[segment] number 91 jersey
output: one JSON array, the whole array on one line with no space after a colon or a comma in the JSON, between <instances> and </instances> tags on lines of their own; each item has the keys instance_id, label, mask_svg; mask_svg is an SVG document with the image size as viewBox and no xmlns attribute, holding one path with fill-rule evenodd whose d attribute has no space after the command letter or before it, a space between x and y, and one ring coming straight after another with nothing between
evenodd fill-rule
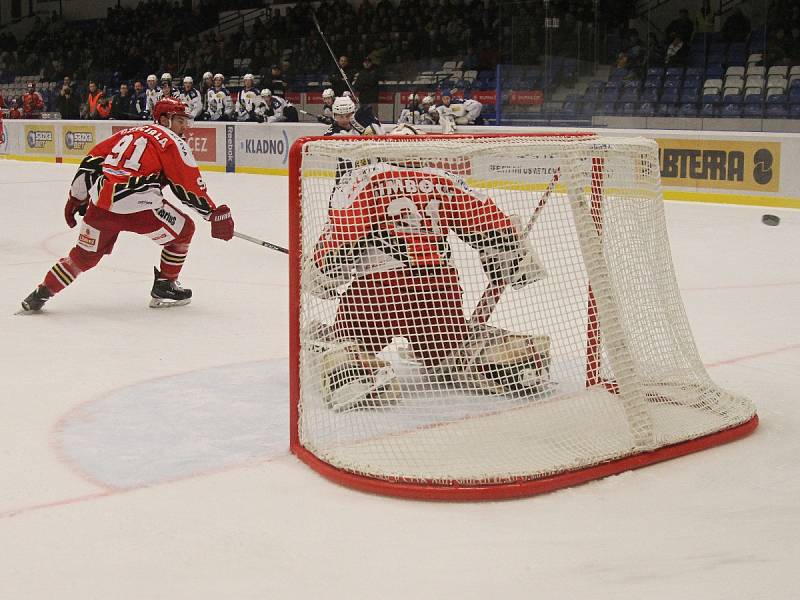
<instances>
[{"instance_id":1,"label":"number 91 jersey","mask_svg":"<svg viewBox=\"0 0 800 600\"><path fill-rule=\"evenodd\" d=\"M355 267L357 272L383 271L401 267L426 268L447 266L451 252L447 236L451 231L475 248L485 247L515 228L513 223L488 196L472 188L458 176L440 169L424 168L409 169L386 163L380 163L353 170L340 180L331 197L327 223L315 248L315 261L322 270L342 267L344 263Z\"/></svg>"},{"instance_id":2,"label":"number 91 jersey","mask_svg":"<svg viewBox=\"0 0 800 600\"><path fill-rule=\"evenodd\" d=\"M168 128L155 124L149 124L122 130L96 145L83 160L73 182L71 192L72 196L81 199L88 197L98 207L114 213L126 214L161 208L164 201L162 189L167 184L182 203L192 207L205 217L216 207L207 194L206 187L190 148L186 142Z\"/></svg>"}]
</instances>

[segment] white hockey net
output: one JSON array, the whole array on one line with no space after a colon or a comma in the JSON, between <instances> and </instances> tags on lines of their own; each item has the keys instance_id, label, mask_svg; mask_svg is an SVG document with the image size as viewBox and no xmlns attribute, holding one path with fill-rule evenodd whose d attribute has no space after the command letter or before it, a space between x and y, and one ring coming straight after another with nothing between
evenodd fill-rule
<instances>
[{"instance_id":1,"label":"white hockey net","mask_svg":"<svg viewBox=\"0 0 800 600\"><path fill-rule=\"evenodd\" d=\"M675 280L666 231L656 143L642 138L544 136L338 140L332 138L305 142L290 185L299 195L295 227L303 272L295 298L299 392L296 397L293 449L343 472L392 484L463 487L516 484L586 469L756 422L754 406L746 399L718 388L708 377L695 346ZM524 265L532 284L509 285ZM481 256L495 257L495 268L483 266Z\"/></svg>"}]
</instances>

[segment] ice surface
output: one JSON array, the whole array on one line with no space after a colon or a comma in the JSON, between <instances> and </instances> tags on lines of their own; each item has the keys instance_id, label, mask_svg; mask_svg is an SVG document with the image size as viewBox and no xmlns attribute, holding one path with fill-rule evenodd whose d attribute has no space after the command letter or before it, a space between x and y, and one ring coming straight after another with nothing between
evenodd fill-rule
<instances>
[{"instance_id":1,"label":"ice surface","mask_svg":"<svg viewBox=\"0 0 800 600\"><path fill-rule=\"evenodd\" d=\"M797 598L795 569L800 559L800 318L800 212L769 209L781 217L780 227L764 227L759 208L669 203L667 214L677 273L698 346L712 376L722 386L754 398L762 423L754 435L736 443L549 495L520 500L477 504L438 504L395 500L354 492L327 482L287 453L287 257L241 240L214 241L201 220L181 280L195 291L191 306L159 312L146 306L159 248L137 236L121 236L114 254L49 303L45 315L13 317L18 304L76 239L63 223L62 208L74 166L0 161L2 300L0 339L0 543L0 598L230 599L335 598L665 598ZM212 197L231 206L239 231L287 245L286 178L208 173L206 177Z\"/></svg>"}]
</instances>

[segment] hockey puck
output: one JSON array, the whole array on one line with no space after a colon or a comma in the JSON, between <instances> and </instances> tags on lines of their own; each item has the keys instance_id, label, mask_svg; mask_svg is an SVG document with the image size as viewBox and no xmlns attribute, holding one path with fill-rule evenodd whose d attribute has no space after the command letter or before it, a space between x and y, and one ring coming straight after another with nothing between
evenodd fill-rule
<instances>
[{"instance_id":1,"label":"hockey puck","mask_svg":"<svg viewBox=\"0 0 800 600\"><path fill-rule=\"evenodd\" d=\"M762 223L769 226L776 226L780 223L780 219L778 216L770 214L764 214L762 217Z\"/></svg>"}]
</instances>

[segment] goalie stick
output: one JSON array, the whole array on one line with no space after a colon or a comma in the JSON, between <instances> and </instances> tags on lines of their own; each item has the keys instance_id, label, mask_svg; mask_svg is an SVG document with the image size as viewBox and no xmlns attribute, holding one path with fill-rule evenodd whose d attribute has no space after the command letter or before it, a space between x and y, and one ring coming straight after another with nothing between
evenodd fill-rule
<instances>
[{"instance_id":1,"label":"goalie stick","mask_svg":"<svg viewBox=\"0 0 800 600\"><path fill-rule=\"evenodd\" d=\"M285 254L290 254L288 249L272 243L238 232L234 231L233 236L268 248Z\"/></svg>"},{"instance_id":2,"label":"goalie stick","mask_svg":"<svg viewBox=\"0 0 800 600\"><path fill-rule=\"evenodd\" d=\"M357 97L345 72L341 67L331 47L328 43L323 32L322 31L316 15L312 9L311 11L311 15L316 28L323 42L326 46L336 66L354 99Z\"/></svg>"},{"instance_id":3,"label":"goalie stick","mask_svg":"<svg viewBox=\"0 0 800 600\"><path fill-rule=\"evenodd\" d=\"M509 281L498 281L490 283L484 291L470 318L471 324L485 324L493 313L502 294L508 286ZM533 226L554 190L559 178L560 170L557 169L551 181L540 199L520 237L520 240L527 238L531 231Z\"/></svg>"}]
</instances>

